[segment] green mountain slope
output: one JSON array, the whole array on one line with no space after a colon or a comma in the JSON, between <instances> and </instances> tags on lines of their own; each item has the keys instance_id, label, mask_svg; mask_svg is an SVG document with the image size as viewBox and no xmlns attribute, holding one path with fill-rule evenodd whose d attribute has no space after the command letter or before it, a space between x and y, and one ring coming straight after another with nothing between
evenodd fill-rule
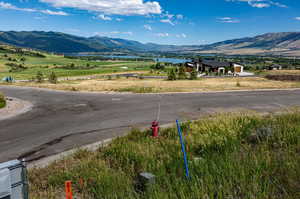
<instances>
[{"instance_id":1,"label":"green mountain slope","mask_svg":"<svg viewBox=\"0 0 300 199\"><path fill-rule=\"evenodd\" d=\"M300 52L300 32L269 33L253 37L249 37L238 39L228 40L207 45L188 45L184 46L168 45L163 45L151 43L146 44L136 41L121 39L95 36L88 38L63 33L55 32L31 31L23 31L19 32L13 31L8 31L6 32L0 32L0 43L3 43L23 47L46 51L50 52L65 53L94 52L111 52L115 51L122 52L148 52L152 51L159 52L197 52L201 53L205 52L220 53L224 53L231 52L231 54L237 54L240 52L251 54L264 53L289 52Z\"/></svg>"}]
</instances>

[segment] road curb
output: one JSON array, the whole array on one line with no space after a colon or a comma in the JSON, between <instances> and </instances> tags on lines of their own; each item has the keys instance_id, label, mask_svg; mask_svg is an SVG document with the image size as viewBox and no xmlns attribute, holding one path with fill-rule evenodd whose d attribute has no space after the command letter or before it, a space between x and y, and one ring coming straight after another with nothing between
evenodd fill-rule
<instances>
[{"instance_id":1,"label":"road curb","mask_svg":"<svg viewBox=\"0 0 300 199\"><path fill-rule=\"evenodd\" d=\"M121 136L118 136L118 137L106 139L101 141L86 145L76 148L70 150L57 154L46 157L32 162L28 163L27 168L29 169L38 168L42 168L46 167L50 164L63 159L66 157L76 153L77 151L82 150L95 151L101 147L104 147L111 143L112 141Z\"/></svg>"},{"instance_id":2,"label":"road curb","mask_svg":"<svg viewBox=\"0 0 300 199\"><path fill-rule=\"evenodd\" d=\"M27 101L22 100L17 98L10 97L6 97L7 106L0 110L0 121L1 121L15 117L28 112L32 110L33 106L33 104Z\"/></svg>"},{"instance_id":3,"label":"road curb","mask_svg":"<svg viewBox=\"0 0 300 199\"><path fill-rule=\"evenodd\" d=\"M152 93L140 93L126 92L106 91L74 91L58 90L49 88L33 87L27 86L23 86L9 85L11 86L4 85L0 85L0 89L2 87L9 87L19 89L33 89L43 91L53 92L64 93L71 93L78 94L82 93L87 94L96 94L115 95L117 94L122 95L128 94L133 95L161 95L180 94L204 94L223 93L232 93L237 92L235 93L242 92L256 92L275 91L300 91L300 88L272 89L252 89L238 90L234 90L206 91L200 91L176 92L172 92Z\"/></svg>"}]
</instances>

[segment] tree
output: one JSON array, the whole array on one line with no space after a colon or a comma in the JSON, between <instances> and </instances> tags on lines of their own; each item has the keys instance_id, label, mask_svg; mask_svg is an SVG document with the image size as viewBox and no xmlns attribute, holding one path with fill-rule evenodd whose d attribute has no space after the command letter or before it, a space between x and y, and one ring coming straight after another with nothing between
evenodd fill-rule
<instances>
[{"instance_id":1,"label":"tree","mask_svg":"<svg viewBox=\"0 0 300 199\"><path fill-rule=\"evenodd\" d=\"M55 73L53 72L51 72L49 76L49 82L53 84L56 84L57 82L57 77Z\"/></svg>"},{"instance_id":2,"label":"tree","mask_svg":"<svg viewBox=\"0 0 300 199\"><path fill-rule=\"evenodd\" d=\"M179 69L178 75L178 79L183 80L187 78L186 76L185 69L182 65Z\"/></svg>"},{"instance_id":3,"label":"tree","mask_svg":"<svg viewBox=\"0 0 300 199\"><path fill-rule=\"evenodd\" d=\"M44 79L43 73L39 71L38 71L36 75L36 80L38 83L42 83Z\"/></svg>"},{"instance_id":4,"label":"tree","mask_svg":"<svg viewBox=\"0 0 300 199\"><path fill-rule=\"evenodd\" d=\"M75 68L75 64L73 63L71 63L70 66L71 69Z\"/></svg>"},{"instance_id":5,"label":"tree","mask_svg":"<svg viewBox=\"0 0 300 199\"><path fill-rule=\"evenodd\" d=\"M176 74L174 70L175 69L171 69L168 73L168 80L172 81L175 80L176 80Z\"/></svg>"},{"instance_id":6,"label":"tree","mask_svg":"<svg viewBox=\"0 0 300 199\"><path fill-rule=\"evenodd\" d=\"M159 62L155 63L157 64L151 66L152 69L157 70L164 70L165 69L165 65L163 65Z\"/></svg>"},{"instance_id":7,"label":"tree","mask_svg":"<svg viewBox=\"0 0 300 199\"><path fill-rule=\"evenodd\" d=\"M198 74L195 68L194 67L190 74L190 80L196 80L198 76Z\"/></svg>"}]
</instances>

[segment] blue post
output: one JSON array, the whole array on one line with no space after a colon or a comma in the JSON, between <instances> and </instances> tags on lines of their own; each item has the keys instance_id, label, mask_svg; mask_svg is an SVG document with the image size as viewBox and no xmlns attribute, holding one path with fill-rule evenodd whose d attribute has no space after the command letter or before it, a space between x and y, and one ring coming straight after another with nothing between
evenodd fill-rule
<instances>
[{"instance_id":1,"label":"blue post","mask_svg":"<svg viewBox=\"0 0 300 199\"><path fill-rule=\"evenodd\" d=\"M186 153L185 148L184 140L183 139L180 125L178 120L176 120L177 128L180 139L181 147L184 158L184 160L186 175L187 179L190 179L189 173L188 162Z\"/></svg>"}]
</instances>

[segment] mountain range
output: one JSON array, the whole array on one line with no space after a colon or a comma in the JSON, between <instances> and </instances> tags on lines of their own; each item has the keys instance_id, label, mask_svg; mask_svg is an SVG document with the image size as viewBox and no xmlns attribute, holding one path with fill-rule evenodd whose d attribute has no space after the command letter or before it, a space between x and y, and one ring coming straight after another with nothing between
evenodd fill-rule
<instances>
[{"instance_id":1,"label":"mountain range","mask_svg":"<svg viewBox=\"0 0 300 199\"><path fill-rule=\"evenodd\" d=\"M163 45L151 43L147 43L145 44L137 41L115 38L102 37L98 36L90 37L83 37L57 32L31 31L2 31L0 34L0 43L2 43L27 48L51 52L62 53L100 52L159 52L194 53L210 54L249 55L263 55L270 54L275 55L300 56L300 32L291 32L269 33L253 37L249 37L238 39L233 39L206 45L187 45L183 46L171 45Z\"/></svg>"}]
</instances>

